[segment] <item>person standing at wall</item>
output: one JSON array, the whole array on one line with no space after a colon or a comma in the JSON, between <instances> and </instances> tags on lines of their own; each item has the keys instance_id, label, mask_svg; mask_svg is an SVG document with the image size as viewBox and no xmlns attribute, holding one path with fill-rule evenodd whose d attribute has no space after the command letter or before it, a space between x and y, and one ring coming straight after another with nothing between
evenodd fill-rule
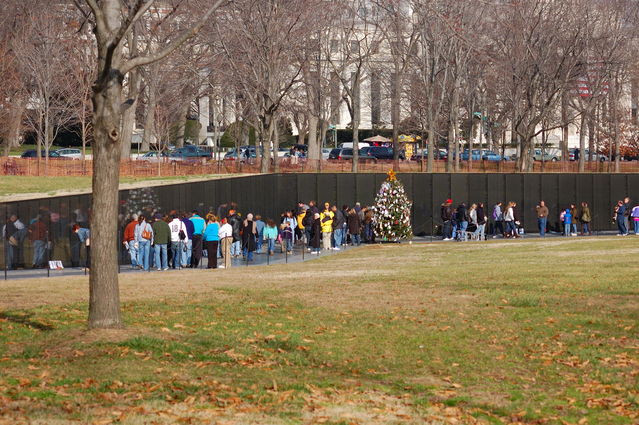
<instances>
[{"instance_id":1,"label":"person standing at wall","mask_svg":"<svg viewBox=\"0 0 639 425\"><path fill-rule=\"evenodd\" d=\"M485 233L485 229L487 221L487 216L486 218L484 203L479 202L477 206L476 215L477 213L477 231L476 229L477 240L486 240Z\"/></svg>"},{"instance_id":2,"label":"person standing at wall","mask_svg":"<svg viewBox=\"0 0 639 425\"><path fill-rule=\"evenodd\" d=\"M549 214L549 210L545 204L545 201L541 200L539 204L536 207L537 218L538 224L539 233L541 237L545 237L547 225L547 219Z\"/></svg>"},{"instance_id":3,"label":"person standing at wall","mask_svg":"<svg viewBox=\"0 0 639 425\"><path fill-rule=\"evenodd\" d=\"M632 209L631 214L632 222L633 220L634 234L639 237L639 204Z\"/></svg>"},{"instance_id":4,"label":"person standing at wall","mask_svg":"<svg viewBox=\"0 0 639 425\"><path fill-rule=\"evenodd\" d=\"M168 247L171 240L171 231L168 224L163 219L162 214L156 214L152 227L154 235L154 244L153 248L154 254L154 265L158 271L163 270L168 270Z\"/></svg>"},{"instance_id":5,"label":"person standing at wall","mask_svg":"<svg viewBox=\"0 0 639 425\"><path fill-rule=\"evenodd\" d=\"M217 269L217 257L220 227L215 216L210 213L207 217L207 222L202 236L204 247L207 252L208 263L207 266L208 269Z\"/></svg>"},{"instance_id":6,"label":"person standing at wall","mask_svg":"<svg viewBox=\"0 0 639 425\"><path fill-rule=\"evenodd\" d=\"M619 200L614 210L613 220L615 221L618 227L618 236L626 236L628 233L627 227L625 225L625 219L626 207L624 201Z\"/></svg>"},{"instance_id":7,"label":"person standing at wall","mask_svg":"<svg viewBox=\"0 0 639 425\"><path fill-rule=\"evenodd\" d=\"M200 216L196 210L193 210L189 219L192 224L193 228L192 248L192 252L190 266L193 268L197 268L201 260L203 247L202 245L203 239L202 235L206 226L205 220Z\"/></svg>"},{"instance_id":8,"label":"person standing at wall","mask_svg":"<svg viewBox=\"0 0 639 425\"><path fill-rule=\"evenodd\" d=\"M492 215L493 223L493 228L492 237L495 238L497 237L497 232L505 237L504 222L504 217L502 209L502 202L497 202L493 207Z\"/></svg>"},{"instance_id":9,"label":"person standing at wall","mask_svg":"<svg viewBox=\"0 0 639 425\"><path fill-rule=\"evenodd\" d=\"M275 241L278 237L278 230L275 222L271 219L267 219L263 235L264 238L267 242L267 255L274 255Z\"/></svg>"},{"instance_id":10,"label":"person standing at wall","mask_svg":"<svg viewBox=\"0 0 639 425\"><path fill-rule=\"evenodd\" d=\"M338 209L336 205L331 206L331 211L333 214L332 228L333 238L332 249L339 251L343 242L343 229L345 222L345 218L342 212Z\"/></svg>"},{"instance_id":11,"label":"person standing at wall","mask_svg":"<svg viewBox=\"0 0 639 425\"><path fill-rule=\"evenodd\" d=\"M242 224L242 245L243 255L247 262L253 261L253 253L256 248L256 243L255 239L256 235L256 227L253 221L253 214L248 213L245 219Z\"/></svg>"},{"instance_id":12,"label":"person standing at wall","mask_svg":"<svg viewBox=\"0 0 639 425\"><path fill-rule=\"evenodd\" d=\"M153 243L153 233L152 226L147 221L144 215L141 215L138 224L135 229L135 240L138 245L138 267L148 272L150 265L150 248Z\"/></svg>"},{"instance_id":13,"label":"person standing at wall","mask_svg":"<svg viewBox=\"0 0 639 425\"><path fill-rule=\"evenodd\" d=\"M261 215L256 215L255 218L255 224L257 233L256 236L256 251L257 253L261 253L263 242L265 223L262 219Z\"/></svg>"},{"instance_id":14,"label":"person standing at wall","mask_svg":"<svg viewBox=\"0 0 639 425\"><path fill-rule=\"evenodd\" d=\"M131 214L131 220L125 228L123 236L123 244L125 248L129 254L132 268L138 268L138 258L137 245L135 241L135 228L139 223L137 214Z\"/></svg>"},{"instance_id":15,"label":"person standing at wall","mask_svg":"<svg viewBox=\"0 0 639 425\"><path fill-rule=\"evenodd\" d=\"M580 220L582 224L582 228L581 235L586 235L584 234L592 235L590 224L592 220L591 212L587 202L582 202L581 205Z\"/></svg>"},{"instance_id":16,"label":"person standing at wall","mask_svg":"<svg viewBox=\"0 0 639 425\"><path fill-rule=\"evenodd\" d=\"M311 225L311 240L310 244L312 248L312 254L320 254L320 247L323 236L322 233L322 228L321 217L320 213L315 213L313 217L313 221Z\"/></svg>"},{"instance_id":17,"label":"person standing at wall","mask_svg":"<svg viewBox=\"0 0 639 425\"><path fill-rule=\"evenodd\" d=\"M570 236L571 234L573 217L571 208L569 207L564 210L563 215L561 218L564 224L564 236Z\"/></svg>"},{"instance_id":18,"label":"person standing at wall","mask_svg":"<svg viewBox=\"0 0 639 425\"><path fill-rule=\"evenodd\" d=\"M233 230L232 233L233 240L232 241L231 252L231 256L235 258L239 257L241 254L241 244L242 240L240 232L242 226L242 222L240 217L236 210L233 209L229 211L228 224L230 224Z\"/></svg>"},{"instance_id":19,"label":"person standing at wall","mask_svg":"<svg viewBox=\"0 0 639 425\"><path fill-rule=\"evenodd\" d=\"M504 214L505 232L505 237L508 238L513 237L517 237L517 231L515 223L514 208L514 202L510 201L507 205L506 210Z\"/></svg>"},{"instance_id":20,"label":"person standing at wall","mask_svg":"<svg viewBox=\"0 0 639 425\"><path fill-rule=\"evenodd\" d=\"M452 199L448 199L440 206L440 216L442 220L443 224L442 234L444 241L452 240Z\"/></svg>"},{"instance_id":21,"label":"person standing at wall","mask_svg":"<svg viewBox=\"0 0 639 425\"><path fill-rule=\"evenodd\" d=\"M625 211L624 212L624 221L626 232L626 234L628 234L630 227L630 217L632 209L631 203L631 199L629 197L625 197L624 200Z\"/></svg>"},{"instance_id":22,"label":"person standing at wall","mask_svg":"<svg viewBox=\"0 0 639 425\"><path fill-rule=\"evenodd\" d=\"M359 215L354 208L349 211L347 218L347 223L349 235L350 235L351 243L354 246L359 246L361 243L361 236L360 238L361 230L361 223Z\"/></svg>"},{"instance_id":23,"label":"person standing at wall","mask_svg":"<svg viewBox=\"0 0 639 425\"><path fill-rule=\"evenodd\" d=\"M172 214L172 220L169 224L171 235L171 267L174 269L186 266L186 256L185 247L186 249L185 241L188 239L186 226L184 224L180 219L178 214Z\"/></svg>"},{"instance_id":24,"label":"person standing at wall","mask_svg":"<svg viewBox=\"0 0 639 425\"><path fill-rule=\"evenodd\" d=\"M233 242L233 228L228 222L228 218L223 218L218 235L220 240L222 257L225 264L218 267L221 268L230 268L232 265L231 250L231 246Z\"/></svg>"},{"instance_id":25,"label":"person standing at wall","mask_svg":"<svg viewBox=\"0 0 639 425\"><path fill-rule=\"evenodd\" d=\"M322 244L324 250L331 250L331 238L333 229L332 226L334 214L330 209L330 205L327 201L324 206L324 210L320 214L320 218L322 234Z\"/></svg>"},{"instance_id":26,"label":"person standing at wall","mask_svg":"<svg viewBox=\"0 0 639 425\"><path fill-rule=\"evenodd\" d=\"M579 221L579 217L577 209L575 205L576 204L570 204L570 210L572 218L571 230L570 235L573 236L577 236L577 222Z\"/></svg>"},{"instance_id":27,"label":"person standing at wall","mask_svg":"<svg viewBox=\"0 0 639 425\"><path fill-rule=\"evenodd\" d=\"M458 224L459 228L459 235L458 239L462 241L466 241L467 239L466 231L468 226L469 220L467 206L465 202L462 202L457 208L456 216L456 220Z\"/></svg>"}]
</instances>

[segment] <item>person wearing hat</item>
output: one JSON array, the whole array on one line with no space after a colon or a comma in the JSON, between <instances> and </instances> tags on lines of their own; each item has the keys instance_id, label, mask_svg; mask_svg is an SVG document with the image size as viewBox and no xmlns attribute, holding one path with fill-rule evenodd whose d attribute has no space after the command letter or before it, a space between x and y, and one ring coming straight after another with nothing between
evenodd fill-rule
<instances>
[{"instance_id":1,"label":"person wearing hat","mask_svg":"<svg viewBox=\"0 0 639 425\"><path fill-rule=\"evenodd\" d=\"M440 213L443 224L443 240L446 241L452 240L452 218L453 214L452 205L452 199L447 199L441 206L441 211Z\"/></svg>"},{"instance_id":2,"label":"person wearing hat","mask_svg":"<svg viewBox=\"0 0 639 425\"><path fill-rule=\"evenodd\" d=\"M163 270L168 270L168 248L171 238L171 231L168 224L163 220L163 216L159 213L155 215L152 227L154 235L154 243L153 247L154 251L154 264L158 271Z\"/></svg>"}]
</instances>

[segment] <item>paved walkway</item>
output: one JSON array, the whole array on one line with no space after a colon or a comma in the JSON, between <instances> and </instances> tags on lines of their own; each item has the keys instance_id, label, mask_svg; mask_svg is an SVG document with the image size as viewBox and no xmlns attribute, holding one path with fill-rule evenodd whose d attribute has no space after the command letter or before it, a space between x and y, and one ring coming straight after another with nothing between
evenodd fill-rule
<instances>
[{"instance_id":1,"label":"paved walkway","mask_svg":"<svg viewBox=\"0 0 639 425\"><path fill-rule=\"evenodd\" d=\"M345 246L339 251L332 250L328 251L322 250L319 255L312 254L306 250L304 245L299 244L294 246L293 253L291 254L282 253L277 244L274 255L269 256L263 253L255 253L253 261L248 262L240 258L234 258L232 267L248 267L258 265L297 263L337 254L359 248L352 246ZM47 277L81 276L89 272L83 268L70 268L60 271L48 271L44 269L12 270L7 271L6 275L6 279L29 279ZM411 241L416 244L431 243L457 243L454 241L443 241L439 236L415 236ZM120 266L120 273L147 273L138 269L134 269L129 265L124 265ZM566 237L561 234L552 232L546 234L546 239L563 239ZM615 232L608 231L593 233L593 237L598 236L612 236L616 234ZM523 239L540 239L539 234L524 234ZM148 273L170 273L178 270L172 269L160 272L152 268ZM199 268L206 268L208 261L204 257ZM0 280L5 278L4 272L0 269ZM488 236L489 240L504 240L501 236L495 239ZM218 259L218 265L222 264L222 260ZM466 243L479 243L470 241ZM635 237L632 234L628 237ZM365 243L360 246L366 246ZM264 246L263 251L267 248ZM576 239L580 237L572 237Z\"/></svg>"}]
</instances>

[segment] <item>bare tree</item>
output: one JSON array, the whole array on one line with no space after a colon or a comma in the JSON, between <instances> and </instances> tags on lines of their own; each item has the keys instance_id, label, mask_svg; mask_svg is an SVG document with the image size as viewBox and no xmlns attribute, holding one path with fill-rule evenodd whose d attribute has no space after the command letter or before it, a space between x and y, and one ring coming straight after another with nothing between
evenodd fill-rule
<instances>
[{"instance_id":1,"label":"bare tree","mask_svg":"<svg viewBox=\"0 0 639 425\"><path fill-rule=\"evenodd\" d=\"M37 143L37 158L41 158L41 149L44 148L45 164L45 173L49 157L49 152L58 133L69 126L76 118L77 82L68 76L73 72L73 38L58 21L65 17L53 12L32 13L21 29L20 35L13 40L13 49L20 52L17 58L24 84L29 94L29 107L26 115L28 125L36 135Z\"/></svg>"},{"instance_id":2,"label":"bare tree","mask_svg":"<svg viewBox=\"0 0 639 425\"><path fill-rule=\"evenodd\" d=\"M337 47L335 52L331 50L325 54L327 63L331 66L333 75L339 83L341 90L341 99L346 104L350 117L350 126L353 134L352 138L353 148L352 171L358 173L359 151L359 129L361 122L361 111L362 107L361 90L363 81L367 78L366 71L370 61L379 50L382 39L382 34L377 23L376 9L366 2L361 2L357 0L342 0L337 2L342 12L338 20L332 23L330 40L335 40Z\"/></svg>"},{"instance_id":3,"label":"bare tree","mask_svg":"<svg viewBox=\"0 0 639 425\"><path fill-rule=\"evenodd\" d=\"M247 118L256 130L259 144L258 155L261 155L261 172L268 172L271 162L271 147L273 142L277 116L284 100L292 91L300 80L303 65L296 58L296 51L308 37L314 27L315 18L313 13L314 5L321 3L314 0L303 2L288 0L274 0L266 2L254 2L250 0L236 0L233 8L217 22L216 34L226 55L227 66L233 73L234 85L241 94L246 106L251 110ZM274 145L275 154L273 161L277 170L277 147Z\"/></svg>"},{"instance_id":4,"label":"bare tree","mask_svg":"<svg viewBox=\"0 0 639 425\"><path fill-rule=\"evenodd\" d=\"M87 19L92 19L98 54L96 80L93 92L94 115L93 119L94 137L93 152L92 251L99 260L92 264L90 272L89 328L109 328L122 326L120 311L117 259L117 218L119 170L122 137L120 127L123 113L133 101L122 102L124 78L130 72L138 68L164 59L189 39L196 35L221 4L223 0L217 0L202 7L203 12L198 22L186 30L177 33L169 43L157 47L147 54L126 58L124 50L125 41L135 25L143 19L151 7L157 6L155 1L132 0L123 4L122 0L74 0Z\"/></svg>"}]
</instances>

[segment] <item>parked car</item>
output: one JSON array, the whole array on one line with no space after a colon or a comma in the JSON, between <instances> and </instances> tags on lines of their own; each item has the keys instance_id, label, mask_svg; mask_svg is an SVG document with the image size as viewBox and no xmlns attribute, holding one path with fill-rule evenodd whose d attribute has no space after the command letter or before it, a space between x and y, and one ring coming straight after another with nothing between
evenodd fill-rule
<instances>
[{"instance_id":1,"label":"parked car","mask_svg":"<svg viewBox=\"0 0 639 425\"><path fill-rule=\"evenodd\" d=\"M575 161L579 159L579 148L572 148L568 150L569 156L569 160L571 161ZM594 160L602 162L608 161L610 159L605 155L596 153L592 153L592 160ZM587 148L584 152L584 154L587 161L590 154L588 149Z\"/></svg>"},{"instance_id":2,"label":"parked car","mask_svg":"<svg viewBox=\"0 0 639 425\"><path fill-rule=\"evenodd\" d=\"M534 150L533 159L536 161L559 161L561 158L561 154L557 151L553 151L555 152L547 150L544 151L542 156L542 149L536 149Z\"/></svg>"},{"instance_id":3,"label":"parked car","mask_svg":"<svg viewBox=\"0 0 639 425\"><path fill-rule=\"evenodd\" d=\"M410 159L413 161L421 161L422 159L422 153L425 161L428 157L428 148L426 148L422 150L424 151L419 150L412 155ZM441 149L438 149L434 151L434 156L433 156L435 160L443 160L447 159L447 154L445 150Z\"/></svg>"},{"instance_id":4,"label":"parked car","mask_svg":"<svg viewBox=\"0 0 639 425\"><path fill-rule=\"evenodd\" d=\"M359 150L371 156L372 156L379 160L394 160L394 151L392 147L373 146L371 147L365 147ZM398 154L400 160L405 160L406 158L404 150L400 150L399 155Z\"/></svg>"},{"instance_id":5,"label":"parked car","mask_svg":"<svg viewBox=\"0 0 639 425\"><path fill-rule=\"evenodd\" d=\"M468 161L471 156L473 161L478 161L482 159L482 150L480 149L473 149L472 152L472 156L469 152L469 149L465 149L461 154L460 156L460 160L463 161Z\"/></svg>"},{"instance_id":6,"label":"parked car","mask_svg":"<svg viewBox=\"0 0 639 425\"><path fill-rule=\"evenodd\" d=\"M21 158L37 158L37 151L35 150L26 150L21 156ZM50 150L49 153L49 158L62 158L58 153L56 150ZM41 157L45 157L45 153L44 148L41 152Z\"/></svg>"},{"instance_id":7,"label":"parked car","mask_svg":"<svg viewBox=\"0 0 639 425\"><path fill-rule=\"evenodd\" d=\"M489 161L502 161L504 158L499 154L493 151L485 150L482 154L482 160Z\"/></svg>"},{"instance_id":8,"label":"parked car","mask_svg":"<svg viewBox=\"0 0 639 425\"><path fill-rule=\"evenodd\" d=\"M165 152L163 152L159 155L157 151L151 151L149 152L148 152L143 155L137 157L137 160L140 161L155 162L157 163L160 159L164 160L170 156Z\"/></svg>"},{"instance_id":9,"label":"parked car","mask_svg":"<svg viewBox=\"0 0 639 425\"><path fill-rule=\"evenodd\" d=\"M329 160L346 160L350 161L353 157L353 149L349 148L337 148L332 150L329 154ZM366 162L371 162L376 163L377 159L364 149L369 149L367 148L363 148L359 150L358 161L363 163Z\"/></svg>"},{"instance_id":10,"label":"parked car","mask_svg":"<svg viewBox=\"0 0 639 425\"><path fill-rule=\"evenodd\" d=\"M212 158L212 153L193 145L188 145L174 150L169 153L169 157L173 160L185 159L204 158Z\"/></svg>"},{"instance_id":11,"label":"parked car","mask_svg":"<svg viewBox=\"0 0 639 425\"><path fill-rule=\"evenodd\" d=\"M330 148L322 148L321 151L321 157L324 161L325 160L329 159L329 157L331 150Z\"/></svg>"},{"instance_id":12,"label":"parked car","mask_svg":"<svg viewBox=\"0 0 639 425\"><path fill-rule=\"evenodd\" d=\"M80 149L74 148L62 148L64 149L59 149L55 151L62 157L74 159L81 159L82 157L82 152Z\"/></svg>"}]
</instances>

